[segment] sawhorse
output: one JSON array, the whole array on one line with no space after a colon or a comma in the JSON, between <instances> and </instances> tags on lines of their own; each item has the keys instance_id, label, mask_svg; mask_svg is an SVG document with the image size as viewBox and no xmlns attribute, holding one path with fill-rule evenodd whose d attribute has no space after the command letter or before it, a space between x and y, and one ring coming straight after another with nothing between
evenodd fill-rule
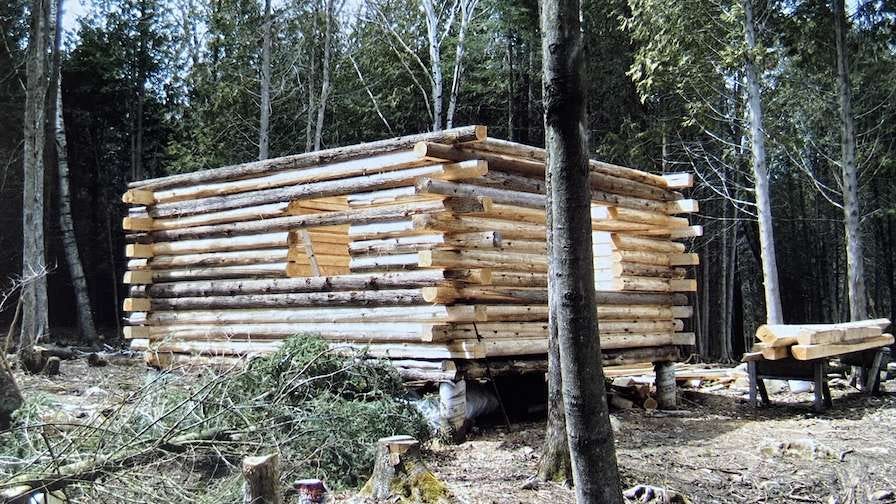
<instances>
[{"instance_id":1,"label":"sawhorse","mask_svg":"<svg viewBox=\"0 0 896 504\"><path fill-rule=\"evenodd\" d=\"M792 357L776 360L761 360L749 362L748 367L750 385L749 398L751 406L769 405L770 401L763 379L807 381L814 382L814 394L813 411L820 412L832 405L830 389L827 380L828 357L810 360L798 360ZM879 374L883 351L879 348L837 356L845 364L857 366L862 369L864 392L870 394L879 392L880 383Z\"/></svg>"}]
</instances>

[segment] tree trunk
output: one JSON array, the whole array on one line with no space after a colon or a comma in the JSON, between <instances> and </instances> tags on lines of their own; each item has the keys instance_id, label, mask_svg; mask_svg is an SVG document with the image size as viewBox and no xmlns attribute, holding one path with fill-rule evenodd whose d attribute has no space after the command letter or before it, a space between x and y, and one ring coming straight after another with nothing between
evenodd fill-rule
<instances>
[{"instance_id":1,"label":"tree trunk","mask_svg":"<svg viewBox=\"0 0 896 504\"><path fill-rule=\"evenodd\" d=\"M759 226L759 231L766 306L767 323L774 324L783 323L776 259L770 196L769 180L766 162L763 122L763 114L758 77L752 54L748 54L745 64L745 75L748 100L753 173L755 184L755 195ZM744 3L745 13L744 23L746 43L749 51L755 51L756 46L754 17L752 0L748 0Z\"/></svg>"},{"instance_id":2,"label":"tree trunk","mask_svg":"<svg viewBox=\"0 0 896 504\"><path fill-rule=\"evenodd\" d=\"M44 159L46 99L48 90L48 66L47 51L49 39L50 0L36 0L32 6L30 33L26 64L27 83L26 88L24 127L23 190L23 262L22 278L24 282L22 289L23 308L19 348L20 356L29 354L37 340L48 331L48 319L44 229L44 182L45 170Z\"/></svg>"},{"instance_id":3,"label":"tree trunk","mask_svg":"<svg viewBox=\"0 0 896 504\"><path fill-rule=\"evenodd\" d=\"M856 141L854 119L851 107L851 94L848 61L848 49L846 45L846 20L844 0L833 0L833 9L837 56L837 70L839 94L841 131L841 155L842 185L848 285L850 320L859 320L867 318L867 300L864 280L863 243L860 226L860 215L856 158Z\"/></svg>"},{"instance_id":4,"label":"tree trunk","mask_svg":"<svg viewBox=\"0 0 896 504\"><path fill-rule=\"evenodd\" d=\"M591 227L584 84L582 75L583 45L579 14L580 6L578 0L561 0L542 4L541 15L547 164L550 186L551 226L550 237L552 254L549 258L549 315L557 326L566 428L578 503L621 503L622 499L612 429L610 424L596 319Z\"/></svg>"},{"instance_id":5,"label":"tree trunk","mask_svg":"<svg viewBox=\"0 0 896 504\"><path fill-rule=\"evenodd\" d=\"M56 0L56 30L54 47L55 75L56 82L55 93L55 131L58 193L57 191L59 223L62 236L62 242L66 260L72 281L78 315L79 326L82 339L91 346L95 345L98 339L93 317L85 274L82 265L75 232L72 214L68 164L67 159L67 145L63 114L61 67L59 60L62 30L61 15L62 0Z\"/></svg>"},{"instance_id":6,"label":"tree trunk","mask_svg":"<svg viewBox=\"0 0 896 504\"><path fill-rule=\"evenodd\" d=\"M507 92L507 103L508 107L507 124L507 137L509 141L516 141L515 126L516 105L515 101L516 95L514 58L513 33L508 31L507 38L507 55L508 69Z\"/></svg>"},{"instance_id":7,"label":"tree trunk","mask_svg":"<svg viewBox=\"0 0 896 504\"><path fill-rule=\"evenodd\" d=\"M461 17L457 43L454 68L448 108L446 119L446 127L450 129L453 125L463 68L463 60L465 52L465 35L471 19L474 13L478 0L462 0L460 3L461 13Z\"/></svg>"},{"instance_id":8,"label":"tree trunk","mask_svg":"<svg viewBox=\"0 0 896 504\"><path fill-rule=\"evenodd\" d=\"M140 16L138 23L138 33L139 41L137 59L136 108L136 124L134 132L133 153L133 165L132 180L139 180L147 177L143 163L144 108L146 81L146 61L148 57L146 43L148 36L148 29L149 15L146 11L146 0L141 0L139 4Z\"/></svg>"},{"instance_id":9,"label":"tree trunk","mask_svg":"<svg viewBox=\"0 0 896 504\"><path fill-rule=\"evenodd\" d=\"M562 383L560 364L559 344L556 331L556 323L549 324L548 365L547 379L548 383L548 415L545 439L538 469L539 480L565 483L571 480L572 472L569 449L566 433L566 422L563 402ZM555 317L548 317L553 321Z\"/></svg>"},{"instance_id":10,"label":"tree trunk","mask_svg":"<svg viewBox=\"0 0 896 504\"><path fill-rule=\"evenodd\" d=\"M325 116L327 102L330 89L330 73L332 37L331 26L333 19L333 0L326 0L325 19L324 50L322 68L322 84L318 106L314 140L314 146L315 150L320 150L322 138Z\"/></svg>"},{"instance_id":11,"label":"tree trunk","mask_svg":"<svg viewBox=\"0 0 896 504\"><path fill-rule=\"evenodd\" d=\"M425 11L429 44L429 51L431 67L431 74L433 113L433 131L439 131L443 129L442 123L443 85L442 69L440 51L440 42L438 36L438 18L434 8L432 0L422 0L423 6Z\"/></svg>"},{"instance_id":12,"label":"tree trunk","mask_svg":"<svg viewBox=\"0 0 896 504\"><path fill-rule=\"evenodd\" d=\"M314 44L309 44L309 67L306 90L307 90L306 125L305 131L306 141L305 152L312 152L314 144L313 130L314 120L314 111L316 111L314 85L314 80L316 61L316 57ZM311 39L312 41L316 38L317 24L317 12L319 9L319 1L315 1L315 12L311 29L312 35Z\"/></svg>"},{"instance_id":13,"label":"tree trunk","mask_svg":"<svg viewBox=\"0 0 896 504\"><path fill-rule=\"evenodd\" d=\"M272 29L271 0L265 0L264 7L264 17L261 71L259 136L258 144L259 148L258 160L266 160L269 156L269 128L271 108L270 88L271 80L271 47Z\"/></svg>"}]
</instances>

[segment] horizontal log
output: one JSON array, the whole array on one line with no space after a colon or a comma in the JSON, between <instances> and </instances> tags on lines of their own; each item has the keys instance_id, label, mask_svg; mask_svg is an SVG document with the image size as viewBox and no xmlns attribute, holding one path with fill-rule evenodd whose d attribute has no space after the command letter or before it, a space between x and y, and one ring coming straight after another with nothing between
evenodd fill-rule
<instances>
[{"instance_id":1,"label":"horizontal log","mask_svg":"<svg viewBox=\"0 0 896 504\"><path fill-rule=\"evenodd\" d=\"M602 350L628 349L661 346L693 345L695 340L693 333L678 333L676 334L600 334L600 346ZM474 340L481 346L486 358L510 356L547 354L548 344L548 337L526 338L515 338L511 336L501 338ZM462 341L454 339L451 343L456 344Z\"/></svg>"},{"instance_id":2,"label":"horizontal log","mask_svg":"<svg viewBox=\"0 0 896 504\"><path fill-rule=\"evenodd\" d=\"M127 321L132 325L154 325L158 326L188 324L246 324L304 322L328 323L343 322L461 322L486 321L485 308L469 305L444 306L434 305L418 306L373 307L280 308L276 309L232 309L224 310L158 311L146 313L133 312Z\"/></svg>"},{"instance_id":3,"label":"horizontal log","mask_svg":"<svg viewBox=\"0 0 896 504\"><path fill-rule=\"evenodd\" d=\"M653 305L597 305L597 316L600 321L607 320L639 320L682 319L692 317L692 310L690 306L676 307ZM544 305L511 305L489 305L485 307L487 321L546 321L548 317L548 307Z\"/></svg>"},{"instance_id":4,"label":"horizontal log","mask_svg":"<svg viewBox=\"0 0 896 504\"><path fill-rule=\"evenodd\" d=\"M415 271L348 275L320 277L189 281L162 283L147 286L131 286L130 297L169 298L207 296L229 296L255 294L300 293L373 290L396 288L410 288L453 284L464 280L449 278L446 271L433 269Z\"/></svg>"},{"instance_id":5,"label":"horizontal log","mask_svg":"<svg viewBox=\"0 0 896 504\"><path fill-rule=\"evenodd\" d=\"M479 250L450 251L446 250L428 250L417 253L419 267L466 268L491 268L505 270L513 270L537 272L547 272L547 257L541 254L532 254Z\"/></svg>"},{"instance_id":6,"label":"horizontal log","mask_svg":"<svg viewBox=\"0 0 896 504\"><path fill-rule=\"evenodd\" d=\"M288 252L286 248L276 249L246 250L241 251L175 255L156 255L150 258L133 260L128 263L129 269L137 269L142 265L142 269L163 270L183 268L195 268L251 265L267 263L282 263L287 261ZM134 261L144 261L140 265Z\"/></svg>"},{"instance_id":7,"label":"horizontal log","mask_svg":"<svg viewBox=\"0 0 896 504\"><path fill-rule=\"evenodd\" d=\"M671 189L680 189L693 187L694 181L694 175L691 173L673 173L661 175L666 182L667 187Z\"/></svg>"},{"instance_id":8,"label":"horizontal log","mask_svg":"<svg viewBox=\"0 0 896 504\"><path fill-rule=\"evenodd\" d=\"M421 288L415 289L401 289L291 293L269 294L245 294L222 296L205 296L170 298L149 298L151 308L145 308L131 311L213 309L246 308L280 308L314 306L326 307L335 306L377 306L400 305L418 305L430 303L424 296Z\"/></svg>"},{"instance_id":9,"label":"horizontal log","mask_svg":"<svg viewBox=\"0 0 896 504\"><path fill-rule=\"evenodd\" d=\"M165 203L189 200L301 184L305 184L337 179L399 170L430 163L421 159L411 150L390 153L296 169L279 171L275 173L230 181L199 184L157 191L153 194L157 203Z\"/></svg>"},{"instance_id":10,"label":"horizontal log","mask_svg":"<svg viewBox=\"0 0 896 504\"><path fill-rule=\"evenodd\" d=\"M269 204L235 209L218 212L213 212L182 217L151 219L144 208L140 214L135 214L132 208L130 217L138 217L151 220L152 221L143 227L148 231L166 230L242 221L264 219L282 216L287 214L289 206L287 202Z\"/></svg>"},{"instance_id":11,"label":"horizontal log","mask_svg":"<svg viewBox=\"0 0 896 504\"><path fill-rule=\"evenodd\" d=\"M407 185L419 177L432 177L437 178L446 174L454 174L460 166L451 163L424 166L374 174L268 189L264 189L221 196L215 196L191 200L159 204L149 208L149 215L154 218L179 216L226 210L301 199L312 199L330 196L339 196L361 191L387 188ZM474 161L466 164L473 166L480 166L479 162Z\"/></svg>"},{"instance_id":12,"label":"horizontal log","mask_svg":"<svg viewBox=\"0 0 896 504\"><path fill-rule=\"evenodd\" d=\"M458 143L458 147L479 152L486 152L530 159L540 161L543 167L545 156L545 149L493 138L487 138L477 143ZM664 177L629 168L590 159L589 165L591 172L601 173L636 181L662 188L669 187L667 181ZM543 168L539 173L543 174Z\"/></svg>"},{"instance_id":13,"label":"horizontal log","mask_svg":"<svg viewBox=\"0 0 896 504\"><path fill-rule=\"evenodd\" d=\"M167 242L163 241L149 245L153 256L160 255L168 255L191 254L209 252L220 252L274 248L281 248L285 250L288 246L288 232L281 231L273 233L254 234L234 236L223 238L186 239Z\"/></svg>"},{"instance_id":14,"label":"horizontal log","mask_svg":"<svg viewBox=\"0 0 896 504\"><path fill-rule=\"evenodd\" d=\"M258 221L231 223L166 231L158 231L151 233L151 237L157 241L207 238L212 236L227 237L314 228L348 224L356 225L364 223L387 221L429 212L482 212L486 207L487 203L477 198L467 199L451 199L408 203L367 209L362 212L355 210L316 213L267 219Z\"/></svg>"},{"instance_id":15,"label":"horizontal log","mask_svg":"<svg viewBox=\"0 0 896 504\"><path fill-rule=\"evenodd\" d=\"M447 196L482 197L490 198L494 203L518 206L544 210L546 201L545 196L529 193L476 185L459 183L433 179L424 177L419 179L416 184L417 192L427 194L437 194Z\"/></svg>"},{"instance_id":16,"label":"horizontal log","mask_svg":"<svg viewBox=\"0 0 896 504\"><path fill-rule=\"evenodd\" d=\"M795 345L789 348L794 358L800 360L809 360L846 354L860 351L889 346L894 343L894 336L890 334L885 334L880 336L869 338L858 342L843 344L811 345Z\"/></svg>"},{"instance_id":17,"label":"horizontal log","mask_svg":"<svg viewBox=\"0 0 896 504\"><path fill-rule=\"evenodd\" d=\"M485 126L466 126L441 131L395 138L271 159L240 164L209 170L174 175L129 183L129 187L138 187L155 191L171 187L184 186L217 181L232 180L270 173L282 170L299 168L359 158L411 148L421 141L431 141L447 144L482 141L487 135Z\"/></svg>"},{"instance_id":18,"label":"horizontal log","mask_svg":"<svg viewBox=\"0 0 896 504\"><path fill-rule=\"evenodd\" d=\"M225 325L203 324L189 324L165 326L131 326L123 328L124 338L129 339L140 339L178 341L245 341L285 339L297 335L309 335L332 341L379 342L393 342L397 341L418 342L430 340L433 324L401 322L359 323L343 322L337 323L293 322L291 323L260 323L256 324L240 323Z\"/></svg>"}]
</instances>

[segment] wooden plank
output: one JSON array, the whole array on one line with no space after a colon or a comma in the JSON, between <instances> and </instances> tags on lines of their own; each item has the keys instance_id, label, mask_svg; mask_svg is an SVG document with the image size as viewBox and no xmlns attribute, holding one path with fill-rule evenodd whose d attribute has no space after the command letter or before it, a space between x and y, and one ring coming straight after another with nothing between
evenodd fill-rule
<instances>
[{"instance_id":1,"label":"wooden plank","mask_svg":"<svg viewBox=\"0 0 896 504\"><path fill-rule=\"evenodd\" d=\"M666 212L669 214L695 213L699 212L699 204L696 200L690 199L683 199L681 200L673 201L666 203Z\"/></svg>"},{"instance_id":2,"label":"wooden plank","mask_svg":"<svg viewBox=\"0 0 896 504\"><path fill-rule=\"evenodd\" d=\"M666 186L670 189L681 189L693 187L694 181L694 175L691 173L674 173L661 175L666 182Z\"/></svg>"},{"instance_id":3,"label":"wooden plank","mask_svg":"<svg viewBox=\"0 0 896 504\"><path fill-rule=\"evenodd\" d=\"M894 343L894 337L890 334L886 334L878 337L870 338L859 342L848 344L812 345L793 345L790 349L794 357L799 360L809 360L846 354L854 352L887 346Z\"/></svg>"},{"instance_id":4,"label":"wooden plank","mask_svg":"<svg viewBox=\"0 0 896 504\"><path fill-rule=\"evenodd\" d=\"M153 248L152 245L146 244L127 244L125 253L126 257L143 258L150 258L154 256Z\"/></svg>"},{"instance_id":5,"label":"wooden plank","mask_svg":"<svg viewBox=\"0 0 896 504\"><path fill-rule=\"evenodd\" d=\"M125 192L122 197L122 202L134 205L152 205L156 203L156 200L152 191L139 189L132 189Z\"/></svg>"},{"instance_id":6,"label":"wooden plank","mask_svg":"<svg viewBox=\"0 0 896 504\"><path fill-rule=\"evenodd\" d=\"M124 273L123 284L152 284L153 280L152 271L128 271Z\"/></svg>"}]
</instances>

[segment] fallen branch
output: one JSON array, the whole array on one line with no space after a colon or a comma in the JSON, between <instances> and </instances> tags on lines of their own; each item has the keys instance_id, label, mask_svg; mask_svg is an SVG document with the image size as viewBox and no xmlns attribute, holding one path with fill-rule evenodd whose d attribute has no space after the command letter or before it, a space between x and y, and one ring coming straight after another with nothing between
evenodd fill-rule
<instances>
[{"instance_id":1,"label":"fallen branch","mask_svg":"<svg viewBox=\"0 0 896 504\"><path fill-rule=\"evenodd\" d=\"M237 439L234 432L220 430L209 430L179 436L166 442L161 442L138 452L115 458L98 455L90 459L58 467L57 474L47 476L39 475L23 475L0 485L5 488L0 495L5 503L11 503L38 493L48 493L60 490L70 485L95 481L104 475L138 466L150 461L165 453L180 453L205 446L212 447L214 442L231 441Z\"/></svg>"}]
</instances>

